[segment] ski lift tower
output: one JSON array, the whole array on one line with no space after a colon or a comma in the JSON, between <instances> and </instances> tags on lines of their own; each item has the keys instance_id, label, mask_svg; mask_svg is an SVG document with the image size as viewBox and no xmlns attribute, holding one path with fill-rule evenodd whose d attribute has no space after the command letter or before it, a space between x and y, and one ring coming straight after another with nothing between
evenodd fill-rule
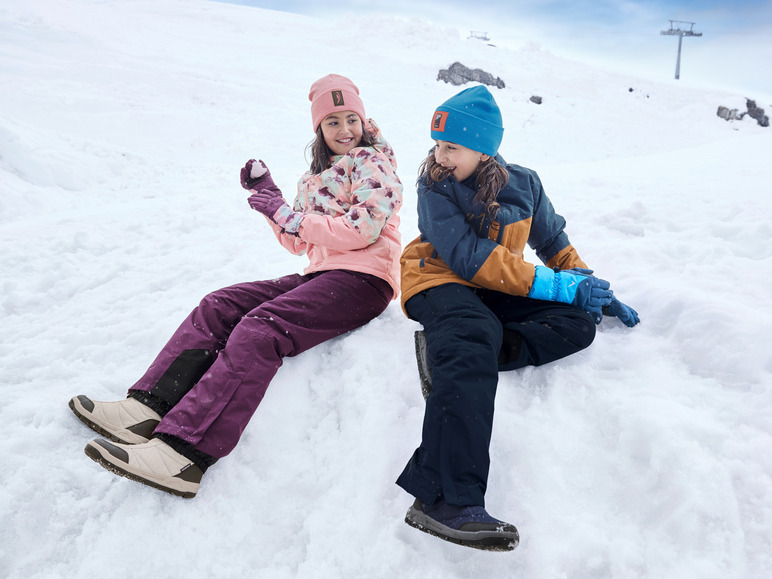
<instances>
[{"instance_id":1,"label":"ski lift tower","mask_svg":"<svg viewBox=\"0 0 772 579\"><path fill-rule=\"evenodd\" d=\"M668 30L661 31L661 35L678 35L679 39L675 76L675 80L680 78L680 64L682 45L682 40L684 36L695 36L700 37L703 33L698 33L693 31L694 22L689 22L674 20L669 20L670 24L670 29ZM682 29L681 25L685 25ZM686 25L688 25L688 29L686 29Z\"/></svg>"}]
</instances>

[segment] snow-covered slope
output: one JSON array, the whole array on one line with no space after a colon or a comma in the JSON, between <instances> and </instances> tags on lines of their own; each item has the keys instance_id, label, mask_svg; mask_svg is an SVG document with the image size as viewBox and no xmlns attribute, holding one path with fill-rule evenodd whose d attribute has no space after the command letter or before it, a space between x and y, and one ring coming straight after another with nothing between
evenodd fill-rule
<instances>
[{"instance_id":1,"label":"snow-covered slope","mask_svg":"<svg viewBox=\"0 0 772 579\"><path fill-rule=\"evenodd\" d=\"M767 577L772 569L772 359L769 352L771 265L770 194L772 133L749 120L729 124L715 116L717 105L744 108L744 96L628 78L555 57L542 47L494 48L425 22L362 13L329 21L200 0L38 0L0 3L0 314L0 425L0 576L12 578L154 577L702 577ZM92 434L70 412L66 403L75 393L116 400L138 378L176 326L206 292L232 283L300 271L306 262L282 250L261 217L249 209L237 175L246 158L262 157L289 197L308 160L303 148L312 139L307 91L313 80L332 71L355 79L367 108L396 149L405 190L402 233L405 243L417 235L413 182L429 145L428 120L434 107L460 89L435 80L438 70L457 60L500 76L508 86L494 92L505 116L504 158L537 170L583 258L642 316L633 331L608 318L591 348L558 364L501 375L493 440L488 511L519 526L523 542L513 554L485 553L448 544L409 528L401 521L412 499L392 483L419 442L423 405L412 353L412 332L419 327L393 303L379 320L285 363L236 450L209 471L195 500L178 499L106 473L82 453Z\"/></svg>"}]
</instances>

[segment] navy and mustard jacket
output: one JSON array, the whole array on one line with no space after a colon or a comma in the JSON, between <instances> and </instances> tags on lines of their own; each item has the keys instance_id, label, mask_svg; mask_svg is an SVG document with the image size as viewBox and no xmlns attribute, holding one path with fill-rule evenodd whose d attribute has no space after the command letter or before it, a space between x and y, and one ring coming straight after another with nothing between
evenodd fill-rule
<instances>
[{"instance_id":1,"label":"navy and mustard jacket","mask_svg":"<svg viewBox=\"0 0 772 579\"><path fill-rule=\"evenodd\" d=\"M401 299L403 308L408 299L420 292L447 283L455 283L494 290L514 295L528 296L535 274L535 266L524 259L523 250L527 242L547 267L563 269L587 267L571 244L564 230L566 223L564 218L556 213L535 171L513 164L507 164L497 155L496 159L509 172L509 182L496 198L501 207L493 219L481 203L475 203L475 175L460 183L452 176L434 184L421 178L417 189L418 227L421 235L407 245L401 256Z\"/></svg>"}]
</instances>

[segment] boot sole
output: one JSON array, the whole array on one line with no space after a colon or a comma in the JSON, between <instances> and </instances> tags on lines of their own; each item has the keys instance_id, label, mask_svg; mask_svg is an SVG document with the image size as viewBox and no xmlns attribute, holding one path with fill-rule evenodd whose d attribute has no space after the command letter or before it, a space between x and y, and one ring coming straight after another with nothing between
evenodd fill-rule
<instances>
[{"instance_id":1,"label":"boot sole","mask_svg":"<svg viewBox=\"0 0 772 579\"><path fill-rule=\"evenodd\" d=\"M128 471L107 460L96 447L90 444L85 447L85 454L105 469L117 475L171 494L185 498L194 498L197 492L185 491L165 486L157 482Z\"/></svg>"},{"instance_id":2,"label":"boot sole","mask_svg":"<svg viewBox=\"0 0 772 579\"><path fill-rule=\"evenodd\" d=\"M74 399L71 399L68 404L69 407L78 419L92 430L113 441L114 442L125 444L134 444L148 442L149 439L136 435L137 439L129 440L123 439L112 432L107 430L98 424L89 419L86 415L82 413L78 407L74 402Z\"/></svg>"},{"instance_id":3,"label":"boot sole","mask_svg":"<svg viewBox=\"0 0 772 579\"><path fill-rule=\"evenodd\" d=\"M519 535L516 529L508 536L496 531L458 531L442 525L415 508L410 506L404 521L410 526L431 535L452 543L481 550L505 552L514 550L519 543Z\"/></svg>"}]
</instances>

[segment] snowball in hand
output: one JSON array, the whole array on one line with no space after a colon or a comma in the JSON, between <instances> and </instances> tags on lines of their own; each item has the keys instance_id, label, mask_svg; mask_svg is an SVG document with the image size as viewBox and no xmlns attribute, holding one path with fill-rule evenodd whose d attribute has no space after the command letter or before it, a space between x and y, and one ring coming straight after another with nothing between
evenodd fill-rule
<instances>
[{"instance_id":1,"label":"snowball in hand","mask_svg":"<svg viewBox=\"0 0 772 579\"><path fill-rule=\"evenodd\" d=\"M259 178L263 176L267 172L267 168L261 160L255 163L252 163L251 167L250 178Z\"/></svg>"}]
</instances>

